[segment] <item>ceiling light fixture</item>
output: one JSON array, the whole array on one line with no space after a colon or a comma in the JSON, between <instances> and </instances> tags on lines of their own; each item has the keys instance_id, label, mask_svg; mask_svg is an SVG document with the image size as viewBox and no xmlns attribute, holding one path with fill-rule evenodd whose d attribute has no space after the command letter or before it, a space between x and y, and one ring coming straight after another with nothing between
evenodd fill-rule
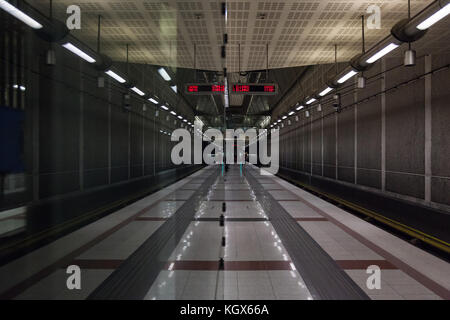
<instances>
[{"instance_id":1,"label":"ceiling light fixture","mask_svg":"<svg viewBox=\"0 0 450 320\"><path fill-rule=\"evenodd\" d=\"M170 81L171 79L171 78L165 69L161 67L161 68L158 69L158 72L165 81Z\"/></svg>"},{"instance_id":2,"label":"ceiling light fixture","mask_svg":"<svg viewBox=\"0 0 450 320\"><path fill-rule=\"evenodd\" d=\"M373 55L368 59L367 58L366 63L371 64L375 62L392 51L399 47L400 46L394 43L391 43Z\"/></svg>"},{"instance_id":3,"label":"ceiling light fixture","mask_svg":"<svg viewBox=\"0 0 450 320\"><path fill-rule=\"evenodd\" d=\"M316 101L316 99L314 98L312 98L305 103L308 104L308 105Z\"/></svg>"},{"instance_id":4,"label":"ceiling light fixture","mask_svg":"<svg viewBox=\"0 0 450 320\"><path fill-rule=\"evenodd\" d=\"M80 49L73 45L73 44L69 42L62 45L62 46L73 53L80 57L86 61L90 63L95 63L96 61L96 60L84 52Z\"/></svg>"},{"instance_id":5,"label":"ceiling light fixture","mask_svg":"<svg viewBox=\"0 0 450 320\"><path fill-rule=\"evenodd\" d=\"M357 74L357 72L353 70L352 70L346 74L339 79L338 80L337 82L340 84L344 83L351 78Z\"/></svg>"},{"instance_id":6,"label":"ceiling light fixture","mask_svg":"<svg viewBox=\"0 0 450 320\"><path fill-rule=\"evenodd\" d=\"M41 24L34 19L29 16L18 9L14 6L12 5L8 2L4 0L0 0L0 8L1 8L16 18L20 20L29 26L34 29L39 29L43 28L42 24Z\"/></svg>"},{"instance_id":7,"label":"ceiling light fixture","mask_svg":"<svg viewBox=\"0 0 450 320\"><path fill-rule=\"evenodd\" d=\"M117 81L121 83L125 83L126 81L126 80L111 70L109 70L105 72L105 73Z\"/></svg>"},{"instance_id":8,"label":"ceiling light fixture","mask_svg":"<svg viewBox=\"0 0 450 320\"><path fill-rule=\"evenodd\" d=\"M425 30L427 29L436 23L441 20L449 14L450 14L450 3L448 3L448 4L435 13L415 27L420 30Z\"/></svg>"},{"instance_id":9,"label":"ceiling light fixture","mask_svg":"<svg viewBox=\"0 0 450 320\"><path fill-rule=\"evenodd\" d=\"M318 94L323 97L324 96L333 90L333 88L327 87L327 88L323 90L323 91Z\"/></svg>"},{"instance_id":10,"label":"ceiling light fixture","mask_svg":"<svg viewBox=\"0 0 450 320\"><path fill-rule=\"evenodd\" d=\"M136 87L132 87L134 88L132 88L130 89L139 95L142 96L146 95L145 94L145 93Z\"/></svg>"}]
</instances>

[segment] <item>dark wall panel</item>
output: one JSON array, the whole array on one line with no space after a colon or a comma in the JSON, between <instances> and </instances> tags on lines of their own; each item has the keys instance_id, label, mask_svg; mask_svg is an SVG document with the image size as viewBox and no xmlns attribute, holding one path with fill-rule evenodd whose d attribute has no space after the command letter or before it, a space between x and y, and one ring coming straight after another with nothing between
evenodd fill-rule
<instances>
[{"instance_id":1,"label":"dark wall panel","mask_svg":"<svg viewBox=\"0 0 450 320\"><path fill-rule=\"evenodd\" d=\"M79 141L80 133L79 129L80 121L80 101L78 96L78 92L80 80L79 75L76 70L60 68L54 69L46 68L39 80L40 99L39 104L39 133L40 147L39 154L40 172L42 176L40 179L40 197L48 197L72 191L79 189ZM58 81L50 81L51 78L60 80ZM68 85L63 84L63 81L67 83Z\"/></svg>"},{"instance_id":2,"label":"dark wall panel","mask_svg":"<svg viewBox=\"0 0 450 320\"><path fill-rule=\"evenodd\" d=\"M322 140L322 128L321 119L314 119L312 125L312 135L313 145L312 149L313 155L313 174L318 175L322 175L322 156L321 152Z\"/></svg>"},{"instance_id":3,"label":"dark wall panel","mask_svg":"<svg viewBox=\"0 0 450 320\"><path fill-rule=\"evenodd\" d=\"M335 130L336 132L335 119L335 115L324 118L323 123L323 152L324 172L324 176L334 179L336 174L336 137Z\"/></svg>"},{"instance_id":4,"label":"dark wall panel","mask_svg":"<svg viewBox=\"0 0 450 320\"><path fill-rule=\"evenodd\" d=\"M130 169L132 178L142 176L142 158L143 152L142 148L143 136L143 124L142 117L136 114L132 114L130 123L131 125L130 134L131 132L130 139L131 146L130 151L130 155L131 167Z\"/></svg>"},{"instance_id":5,"label":"dark wall panel","mask_svg":"<svg viewBox=\"0 0 450 320\"><path fill-rule=\"evenodd\" d=\"M424 176L412 175L405 174L399 173L389 173L389 171L386 175L386 190L397 193L418 198L424 198Z\"/></svg>"},{"instance_id":6,"label":"dark wall panel","mask_svg":"<svg viewBox=\"0 0 450 320\"><path fill-rule=\"evenodd\" d=\"M354 108L347 108L338 114L338 179L344 181L354 183L354 151L355 129ZM343 106L349 105L354 102L353 93L341 97Z\"/></svg>"},{"instance_id":7,"label":"dark wall panel","mask_svg":"<svg viewBox=\"0 0 450 320\"><path fill-rule=\"evenodd\" d=\"M308 172L309 174L311 171L311 126L310 121L308 118L304 127L304 139L305 143L304 162L304 171Z\"/></svg>"},{"instance_id":8,"label":"dark wall panel","mask_svg":"<svg viewBox=\"0 0 450 320\"><path fill-rule=\"evenodd\" d=\"M432 189L431 197L431 201L432 201L445 204L450 205L450 179L448 178L441 178L433 177L431 180L431 191Z\"/></svg>"},{"instance_id":9,"label":"dark wall panel","mask_svg":"<svg viewBox=\"0 0 450 320\"><path fill-rule=\"evenodd\" d=\"M431 189L431 196L432 200L441 203L450 204L450 131L450 68L435 73L431 76L432 80L432 97L431 101L432 107L432 137L431 160L431 170L433 175ZM450 64L450 56L432 56L432 67L437 68L445 65Z\"/></svg>"},{"instance_id":10,"label":"dark wall panel","mask_svg":"<svg viewBox=\"0 0 450 320\"><path fill-rule=\"evenodd\" d=\"M358 184L360 184L372 187L381 188L381 105L381 97L377 97L358 105L358 133L357 137L358 163L357 168L358 166Z\"/></svg>"},{"instance_id":11,"label":"dark wall panel","mask_svg":"<svg viewBox=\"0 0 450 320\"><path fill-rule=\"evenodd\" d=\"M154 150L155 144L154 139L155 135L154 130L154 125L153 120L149 120L145 122L144 148L144 152L145 154L144 161L145 159L144 166L144 171L145 175L153 175L154 173L153 162L154 164Z\"/></svg>"},{"instance_id":12,"label":"dark wall panel","mask_svg":"<svg viewBox=\"0 0 450 320\"><path fill-rule=\"evenodd\" d=\"M111 182L116 182L128 179L128 142L129 138L128 119L129 114L127 113L121 108L114 106L111 111L111 178ZM113 101L121 101L121 95L117 94L113 94Z\"/></svg>"},{"instance_id":13,"label":"dark wall panel","mask_svg":"<svg viewBox=\"0 0 450 320\"><path fill-rule=\"evenodd\" d=\"M96 186L103 185L108 183L108 151L109 145L108 132L109 128L108 113L108 102L99 98L94 97L88 94L84 94L83 123L84 135L84 187L88 188Z\"/></svg>"},{"instance_id":14,"label":"dark wall panel","mask_svg":"<svg viewBox=\"0 0 450 320\"><path fill-rule=\"evenodd\" d=\"M386 171L392 171L424 174L424 148L425 138L424 134L425 88L425 81L422 79L399 87L396 90L390 91L386 94ZM423 73L424 69L423 59L420 59L416 67L412 68L402 68L392 71L386 79L386 83L387 89L395 86L401 82L410 80ZM387 66L389 67L395 63L396 59Z\"/></svg>"},{"instance_id":15,"label":"dark wall panel","mask_svg":"<svg viewBox=\"0 0 450 320\"><path fill-rule=\"evenodd\" d=\"M295 136L295 140L294 151L296 154L295 159L296 157L295 169L298 170L302 170L303 166L302 161L302 152L303 146L301 132L300 122L296 122L295 125L296 125Z\"/></svg>"}]
</instances>

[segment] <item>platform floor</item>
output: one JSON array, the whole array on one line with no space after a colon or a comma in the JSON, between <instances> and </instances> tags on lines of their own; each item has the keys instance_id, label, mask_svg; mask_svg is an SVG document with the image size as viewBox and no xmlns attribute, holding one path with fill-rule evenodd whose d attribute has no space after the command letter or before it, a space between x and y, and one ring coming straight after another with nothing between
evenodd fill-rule
<instances>
[{"instance_id":1,"label":"platform floor","mask_svg":"<svg viewBox=\"0 0 450 320\"><path fill-rule=\"evenodd\" d=\"M345 273L350 285L356 285L369 299L450 299L450 264L343 210L275 176L261 175L260 169L245 164L242 177L238 166L232 166L222 178L218 166L207 167L176 183L30 253L0 268L0 296L4 299L87 299L103 284L116 281L120 270L128 275L135 273L149 282L135 294L143 299L241 299L258 300L273 299L304 300L321 299L317 286L309 275L302 273L303 264L311 263L312 257L298 256L298 252L290 252L272 223L279 212L266 212L259 195L254 189L255 182L270 195L264 198L277 201L290 216L292 225L298 224L315 243L319 245L334 266ZM162 245L160 252L153 252L152 260L146 262L155 264L147 270L138 267L130 268L130 262L162 239L158 232L178 215L189 210L189 203L195 203L195 209L184 230ZM81 269L81 290L69 290L66 285L68 265L78 265ZM381 269L381 289L369 289L366 283L369 275L365 270L374 265ZM199 190L209 181L213 182L202 195ZM219 225L221 213L225 218L224 226ZM219 263L220 256L224 259L223 270ZM135 290L132 286L127 288L131 293ZM221 208L225 202L225 211ZM251 174L253 185L249 180Z\"/></svg>"}]
</instances>

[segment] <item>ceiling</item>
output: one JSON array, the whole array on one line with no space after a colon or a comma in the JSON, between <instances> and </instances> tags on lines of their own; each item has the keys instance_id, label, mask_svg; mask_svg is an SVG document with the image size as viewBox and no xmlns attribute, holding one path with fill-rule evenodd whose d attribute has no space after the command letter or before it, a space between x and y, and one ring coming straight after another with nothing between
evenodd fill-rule
<instances>
[{"instance_id":1,"label":"ceiling","mask_svg":"<svg viewBox=\"0 0 450 320\"><path fill-rule=\"evenodd\" d=\"M338 61L347 61L361 51L361 26L360 17L371 3L381 7L381 30L372 29L366 30L366 46L369 47L389 34L390 28L398 21L407 16L407 0L377 0L373 1L355 0L262 1L256 0L228 1L228 21L227 28L228 38L226 66L230 72L265 69L267 65L266 43L268 46L268 68L279 68L328 63L334 62L334 44L338 44ZM103 15L101 33L102 51L117 61L124 61L126 56L126 44L130 45L129 57L131 62L189 68L194 68L194 43L196 47L195 68L207 70L222 70L224 66L220 54L220 48L224 31L224 21L220 9L220 1L205 0L199 1L99 0L59 0L54 2L53 12L56 18L64 21L67 17L66 10L69 5L76 4L80 6L82 15L82 29L73 31L74 35L95 48L97 40L97 15ZM430 30L428 37L438 43L439 38L448 33L448 24L442 24ZM433 1L429 0L412 0L412 15ZM34 0L29 2L43 12L47 13L49 0Z\"/></svg>"},{"instance_id":2,"label":"ceiling","mask_svg":"<svg viewBox=\"0 0 450 320\"><path fill-rule=\"evenodd\" d=\"M393 25L407 16L407 0L306 0L265 1L261 0L227 1L228 19L226 30L228 35L227 54L225 65L221 56L221 48L226 24L221 13L221 0L180 1L122 0L53 0L53 16L64 22L67 18L67 6L75 4L81 7L81 30L73 30L72 34L93 48L97 48L98 15L102 15L101 32L101 51L117 62L126 62L126 46L129 45L129 62L135 65L170 66L179 89L189 82L223 82L223 67L228 69L228 83L241 82L276 82L279 87L279 94L273 97L257 96L230 95L230 107L225 111L227 127L248 127L257 126L276 108L295 104L296 99L307 91L299 81L305 71L315 65L314 72L320 75L313 77L318 82L326 78L327 71L335 60L335 43L337 47L337 62L347 62L361 51L361 15L370 16L365 12L369 5L378 5L381 9L381 28L365 30L366 48L370 47L388 35ZM187 108L211 126L222 126L224 122L224 96L188 96L181 91L175 96L166 83L160 83L158 91L172 105L182 109ZM424 41L419 41L413 45L420 52L450 50L450 18L429 29ZM49 12L49 0L28 0L30 4L45 14ZM416 14L433 0L411 0L411 14Z\"/></svg>"}]
</instances>

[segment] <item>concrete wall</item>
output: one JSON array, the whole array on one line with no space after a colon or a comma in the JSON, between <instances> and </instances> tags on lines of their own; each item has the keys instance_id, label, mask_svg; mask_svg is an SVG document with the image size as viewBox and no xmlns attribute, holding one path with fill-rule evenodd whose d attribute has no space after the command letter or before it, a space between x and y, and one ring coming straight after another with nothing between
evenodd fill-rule
<instances>
[{"instance_id":1,"label":"concrete wall","mask_svg":"<svg viewBox=\"0 0 450 320\"><path fill-rule=\"evenodd\" d=\"M112 185L156 176L168 170L183 167L173 165L170 158L171 149L175 142L170 142L170 136L159 132L162 130L170 133L176 128L180 128L180 120L175 125L173 116L131 92L131 111L124 110L122 100L127 90L113 79L98 71L78 57L58 45L54 45L56 56L56 65L48 66L45 62L46 51L49 47L48 43L41 40L32 32L25 28L16 32L11 28L1 31L7 33L6 38L2 38L2 67L14 71L1 79L2 92L10 92L11 84L19 82L26 87L26 91L18 94L25 102L16 104L16 99L2 98L2 104L12 108L19 108L25 112L24 160L26 169L24 173L13 175L8 173L6 177L24 176L23 188L18 191L5 194L1 200L0 208L8 208L79 193L97 188L107 188ZM133 77L145 80L136 83L141 89L155 88L154 79L158 76L136 71L143 67L131 65ZM103 88L98 87L96 78L100 75L104 76L105 84ZM160 98L174 94L166 84L168 92L156 92ZM185 109L184 116L192 114L191 110L179 102L178 107ZM24 58L21 62L10 57L10 51ZM22 47L18 48L14 43L19 39ZM144 102L147 109L143 109Z\"/></svg>"},{"instance_id":2,"label":"concrete wall","mask_svg":"<svg viewBox=\"0 0 450 320\"><path fill-rule=\"evenodd\" d=\"M290 117L292 124L288 126L287 119L280 131L281 163L284 168L301 171L303 174L350 184L356 187L402 199L421 203L427 206L446 210L450 208L450 83L450 54L443 53L419 57L415 67L402 67L402 58L388 58L378 63L366 73L367 85L365 89L355 89L353 82L341 89L343 110L339 113L334 112L329 99L324 99L322 112L311 110L311 117L307 118L304 112L298 114L300 120L295 121L295 116Z\"/></svg>"}]
</instances>

